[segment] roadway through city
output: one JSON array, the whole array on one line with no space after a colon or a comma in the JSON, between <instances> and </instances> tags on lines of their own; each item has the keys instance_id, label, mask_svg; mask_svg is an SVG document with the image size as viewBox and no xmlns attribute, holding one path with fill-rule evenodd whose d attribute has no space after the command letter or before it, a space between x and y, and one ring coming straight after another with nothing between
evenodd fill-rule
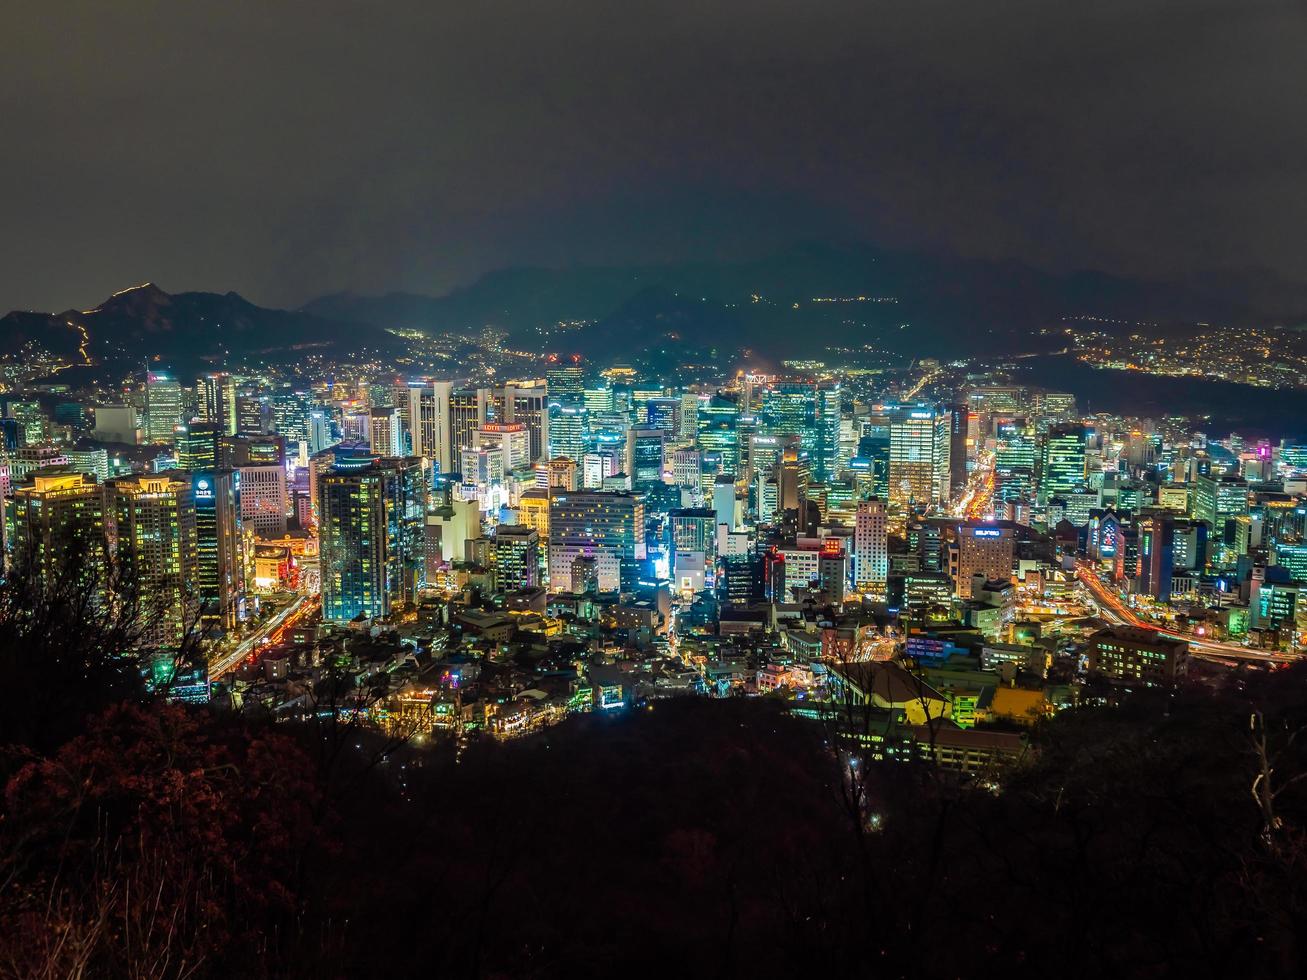
<instances>
[{"instance_id":1,"label":"roadway through city","mask_svg":"<svg viewBox=\"0 0 1307 980\"><path fill-rule=\"evenodd\" d=\"M1076 567L1077 578L1093 597L1104 618L1116 625L1126 625L1153 631L1170 638L1189 643L1191 655L1218 663L1247 662L1265 664L1294 662L1299 659L1296 655L1281 652L1257 650L1230 643L1199 639L1157 626L1141 618L1127 607L1115 590L1104 584L1089 562L1078 560Z\"/></svg>"},{"instance_id":2,"label":"roadway through city","mask_svg":"<svg viewBox=\"0 0 1307 980\"><path fill-rule=\"evenodd\" d=\"M319 596L300 595L294 601L278 612L266 623L227 653L223 654L210 664L210 680L215 681L220 679L252 655L264 642L273 643L279 642L286 632L319 607Z\"/></svg>"}]
</instances>

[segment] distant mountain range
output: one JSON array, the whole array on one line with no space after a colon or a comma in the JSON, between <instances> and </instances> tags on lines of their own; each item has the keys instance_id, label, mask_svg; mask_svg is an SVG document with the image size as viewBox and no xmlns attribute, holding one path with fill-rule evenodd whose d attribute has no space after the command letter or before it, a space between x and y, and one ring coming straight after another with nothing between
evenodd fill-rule
<instances>
[{"instance_id":1,"label":"distant mountain range","mask_svg":"<svg viewBox=\"0 0 1307 980\"><path fill-rule=\"evenodd\" d=\"M491 325L506 329L517 343L539 342L541 327L584 320L588 325L559 337L559 346L593 355L685 342L731 349L750 347L774 356L811 355L827 345L874 346L940 355L1025 349L1034 333L1076 317L1101 317L1104 329L1135 329L1138 321L1172 329L1194 323L1283 322L1307 318L1307 288L1258 272L1205 276L1186 283L1156 283L1090 272L1056 276L1018 263L949 258L863 246L813 244L753 262L646 267L526 268L497 271L439 298L398 292L374 297L345 293L320 298L303 307L304 312L376 325L434 331L459 331Z\"/></svg>"},{"instance_id":2,"label":"distant mountain range","mask_svg":"<svg viewBox=\"0 0 1307 980\"><path fill-rule=\"evenodd\" d=\"M372 342L383 347L393 343L393 337L370 325L321 318L308 313L260 308L233 292L223 294L202 292L168 293L150 282L117 292L94 309L51 314L14 311L0 319L0 332L8 351L17 351L28 343L75 362L89 360L99 364L140 364L147 356L179 371L200 371L224 361L229 356L263 355L274 361L302 357L307 351L348 345L354 349Z\"/></svg>"},{"instance_id":3,"label":"distant mountain range","mask_svg":"<svg viewBox=\"0 0 1307 980\"><path fill-rule=\"evenodd\" d=\"M316 299L297 311L264 309L233 293L169 293L150 283L120 291L94 309L53 314L14 312L0 319L7 352L16 353L28 342L67 359L90 359L99 365L138 364L148 355L180 371L199 371L227 360L255 357L284 362L300 360L309 352L399 351L403 343L391 330L402 329L472 336L488 326L507 330L513 344L524 349L578 352L599 360L627 360L659 351L671 362L691 351L725 357L747 348L758 358L825 357L828 345L938 356L1035 351L1062 344L1056 336L1039 333L1079 317L1098 317L1101 329L1124 332L1181 330L1194 323L1307 323L1307 288L1255 272L1202 277L1186 283L1155 283L1090 272L1058 276L1016 263L961 259L859 246L813 244L757 261L641 267L517 268L497 271L439 297L402 293L370 296L342 293Z\"/></svg>"}]
</instances>

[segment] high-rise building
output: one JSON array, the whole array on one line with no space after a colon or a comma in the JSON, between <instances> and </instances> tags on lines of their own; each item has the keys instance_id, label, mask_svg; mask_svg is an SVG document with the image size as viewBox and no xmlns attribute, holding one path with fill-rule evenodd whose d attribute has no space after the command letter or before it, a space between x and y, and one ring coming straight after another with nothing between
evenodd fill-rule
<instances>
[{"instance_id":1,"label":"high-rise building","mask_svg":"<svg viewBox=\"0 0 1307 980\"><path fill-rule=\"evenodd\" d=\"M414 602L425 568L425 492L423 486L421 460L416 457L379 459L338 456L335 464L317 479L323 619L332 622L348 622L361 616L368 619L382 618Z\"/></svg>"},{"instance_id":2,"label":"high-rise building","mask_svg":"<svg viewBox=\"0 0 1307 980\"><path fill-rule=\"evenodd\" d=\"M1052 427L1044 439L1039 490L1040 499L1044 502L1053 497L1059 497L1071 493L1085 484L1087 474L1086 451L1087 432L1083 426L1070 425Z\"/></svg>"},{"instance_id":3,"label":"high-rise building","mask_svg":"<svg viewBox=\"0 0 1307 980\"><path fill-rule=\"evenodd\" d=\"M224 435L234 435L237 431L237 398L235 380L230 374L208 374L201 378L197 388L199 415L202 421L218 424Z\"/></svg>"},{"instance_id":4,"label":"high-rise building","mask_svg":"<svg viewBox=\"0 0 1307 980\"><path fill-rule=\"evenodd\" d=\"M584 401L584 373L580 356L575 356L556 359L551 355L551 365L546 371L546 391L550 403L579 402Z\"/></svg>"},{"instance_id":5,"label":"high-rise building","mask_svg":"<svg viewBox=\"0 0 1307 980\"><path fill-rule=\"evenodd\" d=\"M486 422L490 420L490 391L486 389L463 388L452 391L449 398L451 454L453 460L459 460L462 450L476 446L475 432Z\"/></svg>"},{"instance_id":6,"label":"high-rise building","mask_svg":"<svg viewBox=\"0 0 1307 980\"><path fill-rule=\"evenodd\" d=\"M394 406L369 409L369 447L374 454L385 457L406 456L403 433L398 412Z\"/></svg>"},{"instance_id":7,"label":"high-rise building","mask_svg":"<svg viewBox=\"0 0 1307 980\"><path fill-rule=\"evenodd\" d=\"M491 400L502 407L500 417L494 418L494 422L515 423L523 425L528 435L529 455L526 465L531 465L545 457L549 443L549 409L545 380L533 380L511 382L493 392Z\"/></svg>"},{"instance_id":8,"label":"high-rise building","mask_svg":"<svg viewBox=\"0 0 1307 980\"><path fill-rule=\"evenodd\" d=\"M273 426L273 414L270 399L260 389L246 388L238 391L236 401L237 434L255 436L271 434Z\"/></svg>"},{"instance_id":9,"label":"high-rise building","mask_svg":"<svg viewBox=\"0 0 1307 980\"><path fill-rule=\"evenodd\" d=\"M239 619L240 601L245 586L238 484L238 476L233 470L211 470L193 471L191 478L196 518L197 568L195 585L200 605L199 616L201 627L207 631L224 632L233 628Z\"/></svg>"},{"instance_id":10,"label":"high-rise building","mask_svg":"<svg viewBox=\"0 0 1307 980\"><path fill-rule=\"evenodd\" d=\"M641 495L621 492L581 491L572 493L555 492L550 501L549 524L549 566L551 591L559 592L570 591L573 560L584 557L595 559L600 591L617 591L625 581L634 582L635 562L645 558L644 535L644 503Z\"/></svg>"},{"instance_id":11,"label":"high-rise building","mask_svg":"<svg viewBox=\"0 0 1307 980\"><path fill-rule=\"evenodd\" d=\"M82 473L43 475L38 473L31 478L32 484L15 488L9 506L5 539L9 545L11 560L23 558L43 577L61 574L75 555L85 559L91 571L100 566L104 545L103 488L94 478Z\"/></svg>"},{"instance_id":12,"label":"high-rise building","mask_svg":"<svg viewBox=\"0 0 1307 980\"><path fill-rule=\"evenodd\" d=\"M495 591L508 592L534 587L538 584L540 559L539 536L535 529L521 525L498 525L491 543L492 568Z\"/></svg>"},{"instance_id":13,"label":"high-rise building","mask_svg":"<svg viewBox=\"0 0 1307 980\"><path fill-rule=\"evenodd\" d=\"M218 468L237 470L241 519L246 526L261 538L280 538L286 534L289 503L285 459L285 444L281 436L225 436L219 443Z\"/></svg>"},{"instance_id":14,"label":"high-rise building","mask_svg":"<svg viewBox=\"0 0 1307 980\"><path fill-rule=\"evenodd\" d=\"M667 430L642 428L629 430L627 434L626 471L631 479L633 488L638 490L649 488L662 483L665 466L666 440Z\"/></svg>"},{"instance_id":15,"label":"high-rise building","mask_svg":"<svg viewBox=\"0 0 1307 980\"><path fill-rule=\"evenodd\" d=\"M1195 481L1192 505L1192 514L1195 519L1207 522L1214 535L1223 533L1227 519L1248 515L1249 509L1249 486L1245 478L1229 475L1199 475Z\"/></svg>"},{"instance_id":16,"label":"high-rise building","mask_svg":"<svg viewBox=\"0 0 1307 980\"><path fill-rule=\"evenodd\" d=\"M105 525L110 547L126 578L139 590L145 606L148 625L140 639L143 646L153 648L177 648L198 624L199 597L196 589L199 578L195 500L190 474L176 472L115 478L105 485Z\"/></svg>"},{"instance_id":17,"label":"high-rise building","mask_svg":"<svg viewBox=\"0 0 1307 980\"><path fill-rule=\"evenodd\" d=\"M958 596L964 599L972 598L972 576L984 575L986 581L1010 581L1014 567L1015 537L1013 529L992 524L968 523L957 526L955 540L950 556L955 589Z\"/></svg>"},{"instance_id":18,"label":"high-rise building","mask_svg":"<svg viewBox=\"0 0 1307 980\"><path fill-rule=\"evenodd\" d=\"M895 409L890 415L890 450L888 472L888 493L891 506L900 509L938 503L943 497L948 478L950 460L948 416L928 406L917 405Z\"/></svg>"},{"instance_id":19,"label":"high-rise building","mask_svg":"<svg viewBox=\"0 0 1307 980\"><path fill-rule=\"evenodd\" d=\"M502 462L503 473L526 469L532 464L530 434L527 424L518 422L508 423L486 423L475 431L475 448L501 453Z\"/></svg>"},{"instance_id":20,"label":"high-rise building","mask_svg":"<svg viewBox=\"0 0 1307 980\"><path fill-rule=\"evenodd\" d=\"M146 386L146 439L152 443L173 443L175 431L182 421L182 392L180 383L170 375L162 372L148 372Z\"/></svg>"},{"instance_id":21,"label":"high-rise building","mask_svg":"<svg viewBox=\"0 0 1307 980\"><path fill-rule=\"evenodd\" d=\"M566 457L578 462L583 458L589 433L588 426L588 415L584 404L578 400L562 402L551 402L549 409L549 456L554 457Z\"/></svg>"},{"instance_id":22,"label":"high-rise building","mask_svg":"<svg viewBox=\"0 0 1307 980\"><path fill-rule=\"evenodd\" d=\"M884 586L888 573L888 519L884 503L877 498L859 502L855 515L853 548L854 566L854 581L860 591Z\"/></svg>"},{"instance_id":23,"label":"high-rise building","mask_svg":"<svg viewBox=\"0 0 1307 980\"><path fill-rule=\"evenodd\" d=\"M223 434L219 424L212 422L192 422L179 428L176 437L177 461L181 469L190 471L211 470L217 467L219 455L219 444Z\"/></svg>"},{"instance_id":24,"label":"high-rise building","mask_svg":"<svg viewBox=\"0 0 1307 980\"><path fill-rule=\"evenodd\" d=\"M697 410L697 445L704 454L715 454L720 461L720 473L735 476L740 473L740 446L737 428L739 413L738 404L732 400L719 395L703 400ZM715 477L717 472L710 474Z\"/></svg>"},{"instance_id":25,"label":"high-rise building","mask_svg":"<svg viewBox=\"0 0 1307 980\"><path fill-rule=\"evenodd\" d=\"M408 388L408 411L413 454L428 459L439 473L453 473L457 457L452 430L451 400L453 393L452 383L445 381L411 383Z\"/></svg>"}]
</instances>

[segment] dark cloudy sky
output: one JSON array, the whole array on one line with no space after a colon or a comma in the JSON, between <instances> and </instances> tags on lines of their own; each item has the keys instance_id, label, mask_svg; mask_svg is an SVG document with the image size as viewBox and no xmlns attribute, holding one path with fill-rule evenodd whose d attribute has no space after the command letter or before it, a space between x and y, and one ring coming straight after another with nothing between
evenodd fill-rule
<instances>
[{"instance_id":1,"label":"dark cloudy sky","mask_svg":"<svg viewBox=\"0 0 1307 980\"><path fill-rule=\"evenodd\" d=\"M57 0L4 0L0 91L0 307L54 309L91 304L121 286L150 278L168 289L235 289L262 303L287 305L338 289L434 291L503 264L654 261L748 255L800 238L833 236L1160 276L1213 267L1261 266L1307 280L1307 4L1300 0L575 0Z\"/></svg>"}]
</instances>

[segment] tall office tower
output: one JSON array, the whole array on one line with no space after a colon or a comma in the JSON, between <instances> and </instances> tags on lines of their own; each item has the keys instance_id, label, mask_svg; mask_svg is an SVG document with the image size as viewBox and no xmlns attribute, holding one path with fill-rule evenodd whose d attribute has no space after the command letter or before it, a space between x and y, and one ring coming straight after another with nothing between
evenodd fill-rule
<instances>
[{"instance_id":1,"label":"tall office tower","mask_svg":"<svg viewBox=\"0 0 1307 980\"><path fill-rule=\"evenodd\" d=\"M200 605L200 625L207 632L225 632L234 628L239 618L240 600L245 587L239 496L235 471L210 469L192 472L191 479L196 518L197 564L195 587Z\"/></svg>"},{"instance_id":2,"label":"tall office tower","mask_svg":"<svg viewBox=\"0 0 1307 980\"><path fill-rule=\"evenodd\" d=\"M469 448L462 450L459 469L464 485L470 487L486 488L504 485L506 476L503 451L497 448Z\"/></svg>"},{"instance_id":3,"label":"tall office tower","mask_svg":"<svg viewBox=\"0 0 1307 980\"><path fill-rule=\"evenodd\" d=\"M798 512L800 527L804 526L806 519L806 508L809 486L811 482L811 466L809 457L796 440L790 440L784 449L780 463L779 474L780 499L779 503L781 511L792 510Z\"/></svg>"},{"instance_id":4,"label":"tall office tower","mask_svg":"<svg viewBox=\"0 0 1307 980\"><path fill-rule=\"evenodd\" d=\"M737 495L734 481L731 477L723 475L716 478L711 497L712 509L715 516L715 524L721 534L721 525L725 526L725 533L733 532L743 524L742 503Z\"/></svg>"},{"instance_id":5,"label":"tall office tower","mask_svg":"<svg viewBox=\"0 0 1307 980\"><path fill-rule=\"evenodd\" d=\"M218 465L219 443L223 435L219 424L210 422L193 422L178 429L176 445L178 466L185 471L213 470Z\"/></svg>"},{"instance_id":6,"label":"tall office tower","mask_svg":"<svg viewBox=\"0 0 1307 980\"><path fill-rule=\"evenodd\" d=\"M1008 502L1030 498L1033 493L1036 462L1036 444L1016 422L1005 422L998 426L994 466L995 480L994 495L995 499Z\"/></svg>"},{"instance_id":7,"label":"tall office tower","mask_svg":"<svg viewBox=\"0 0 1307 980\"><path fill-rule=\"evenodd\" d=\"M1015 535L1011 528L969 523L957 526L955 542L950 554L956 594L965 600L972 597L972 577L980 573L988 580L1007 582L1011 579L1014 563Z\"/></svg>"},{"instance_id":8,"label":"tall office tower","mask_svg":"<svg viewBox=\"0 0 1307 980\"><path fill-rule=\"evenodd\" d=\"M538 583L540 561L539 536L536 530L522 525L511 525L501 524L495 530L490 549L494 590L498 592L507 592L536 587Z\"/></svg>"},{"instance_id":9,"label":"tall office tower","mask_svg":"<svg viewBox=\"0 0 1307 980\"><path fill-rule=\"evenodd\" d=\"M855 514L853 547L854 567L854 580L859 591L885 586L889 570L888 555L888 524L886 507L880 499L873 498L859 503Z\"/></svg>"},{"instance_id":10,"label":"tall office tower","mask_svg":"<svg viewBox=\"0 0 1307 980\"><path fill-rule=\"evenodd\" d=\"M558 457L545 464L548 488L569 491L577 490L577 464L573 459L566 457Z\"/></svg>"},{"instance_id":11,"label":"tall office tower","mask_svg":"<svg viewBox=\"0 0 1307 980\"><path fill-rule=\"evenodd\" d=\"M340 431L343 441L353 444L362 445L370 445L370 417L367 410L361 408L355 403L342 404L340 420Z\"/></svg>"},{"instance_id":12,"label":"tall office tower","mask_svg":"<svg viewBox=\"0 0 1307 980\"><path fill-rule=\"evenodd\" d=\"M148 372L146 386L146 439L152 443L172 443L177 426L182 423L182 393L180 383L170 375L162 372Z\"/></svg>"},{"instance_id":13,"label":"tall office tower","mask_svg":"<svg viewBox=\"0 0 1307 980\"><path fill-rule=\"evenodd\" d=\"M309 421L309 397L305 391L284 390L271 395L270 401L275 431L290 443L310 442Z\"/></svg>"},{"instance_id":14,"label":"tall office tower","mask_svg":"<svg viewBox=\"0 0 1307 980\"><path fill-rule=\"evenodd\" d=\"M502 455L504 473L527 469L532 465L530 431L525 423L485 423L475 431L475 448L498 452Z\"/></svg>"},{"instance_id":15,"label":"tall office tower","mask_svg":"<svg viewBox=\"0 0 1307 980\"><path fill-rule=\"evenodd\" d=\"M645 404L645 414L644 427L648 429L660 429L666 431L673 439L680 428L681 401L679 397L658 396L648 399Z\"/></svg>"},{"instance_id":16,"label":"tall office tower","mask_svg":"<svg viewBox=\"0 0 1307 980\"><path fill-rule=\"evenodd\" d=\"M698 437L698 410L701 397L697 392L685 392L680 396L679 423L675 435L677 441L684 444L693 443Z\"/></svg>"},{"instance_id":17,"label":"tall office tower","mask_svg":"<svg viewBox=\"0 0 1307 980\"><path fill-rule=\"evenodd\" d=\"M491 398L502 405L502 415L493 421L522 424L529 435L529 458L526 465L531 465L545 457L549 441L549 416L546 386L543 379L511 382L496 390Z\"/></svg>"},{"instance_id":18,"label":"tall office tower","mask_svg":"<svg viewBox=\"0 0 1307 980\"><path fill-rule=\"evenodd\" d=\"M409 423L413 454L428 459L440 474L454 472L456 457L451 428L451 402L453 387L450 381L411 383L408 388Z\"/></svg>"},{"instance_id":19,"label":"tall office tower","mask_svg":"<svg viewBox=\"0 0 1307 980\"><path fill-rule=\"evenodd\" d=\"M1224 533L1226 521L1231 518L1246 516L1249 512L1249 486L1247 480L1233 475L1197 476L1194 486L1192 505L1192 515L1194 519L1207 522L1213 533L1214 538Z\"/></svg>"},{"instance_id":20,"label":"tall office tower","mask_svg":"<svg viewBox=\"0 0 1307 980\"><path fill-rule=\"evenodd\" d=\"M929 506L940 502L942 485L947 481L948 461L948 432L946 419L927 406L899 407L890 414L890 451L888 471L888 492L890 506L901 511L916 506Z\"/></svg>"},{"instance_id":21,"label":"tall office tower","mask_svg":"<svg viewBox=\"0 0 1307 980\"><path fill-rule=\"evenodd\" d=\"M489 412L490 391L486 389L464 389L453 390L449 396L451 460L459 460L462 450L476 446L476 431L482 425L491 420Z\"/></svg>"},{"instance_id":22,"label":"tall office tower","mask_svg":"<svg viewBox=\"0 0 1307 980\"><path fill-rule=\"evenodd\" d=\"M1071 493L1086 483L1086 451L1087 431L1082 425L1052 427L1044 440L1041 462L1039 497L1041 501Z\"/></svg>"},{"instance_id":23,"label":"tall office tower","mask_svg":"<svg viewBox=\"0 0 1307 980\"><path fill-rule=\"evenodd\" d=\"M551 402L549 409L549 453L551 457L565 457L579 462L584 454L588 435L588 414L583 403L575 401Z\"/></svg>"},{"instance_id":24,"label":"tall office tower","mask_svg":"<svg viewBox=\"0 0 1307 980\"><path fill-rule=\"evenodd\" d=\"M811 451L814 479L819 482L829 482L837 475L840 440L840 430L842 411L842 389L838 383L824 382L817 386L814 396L814 411L815 443Z\"/></svg>"},{"instance_id":25,"label":"tall office tower","mask_svg":"<svg viewBox=\"0 0 1307 980\"><path fill-rule=\"evenodd\" d=\"M810 381L774 382L761 392L760 429L766 434L778 437L791 436L799 437L802 449L812 457L817 448L816 399L816 385Z\"/></svg>"},{"instance_id":26,"label":"tall office tower","mask_svg":"<svg viewBox=\"0 0 1307 980\"><path fill-rule=\"evenodd\" d=\"M891 441L891 429L890 418L885 415L877 415L870 418L863 423L862 432L858 445L858 457L868 460L871 476L871 485L873 494L882 500L887 500L889 495L889 472Z\"/></svg>"},{"instance_id":27,"label":"tall office tower","mask_svg":"<svg viewBox=\"0 0 1307 980\"><path fill-rule=\"evenodd\" d=\"M668 515L667 532L669 547L673 560L678 553L700 553L704 555L707 566L711 567L715 561L717 550L717 514L713 508L688 508L671 510Z\"/></svg>"},{"instance_id":28,"label":"tall office tower","mask_svg":"<svg viewBox=\"0 0 1307 980\"><path fill-rule=\"evenodd\" d=\"M393 407L370 408L368 415L369 433L368 443L372 452L377 456L390 457L406 455L400 420L397 410Z\"/></svg>"},{"instance_id":29,"label":"tall office tower","mask_svg":"<svg viewBox=\"0 0 1307 980\"><path fill-rule=\"evenodd\" d=\"M34 476L31 484L14 488L10 504L5 538L9 546L11 561L26 560L43 579L61 574L73 555L84 559L90 572L95 573L102 565L104 544L103 489L94 478L82 473Z\"/></svg>"},{"instance_id":30,"label":"tall office tower","mask_svg":"<svg viewBox=\"0 0 1307 980\"><path fill-rule=\"evenodd\" d=\"M322 452L334 445L339 441L335 433L332 410L326 406L318 405L310 410L308 423L309 427L308 433L309 452L311 456Z\"/></svg>"},{"instance_id":31,"label":"tall office tower","mask_svg":"<svg viewBox=\"0 0 1307 980\"><path fill-rule=\"evenodd\" d=\"M200 419L204 421L219 424L224 435L234 435L237 430L237 400L235 380L229 373L204 375L196 388Z\"/></svg>"},{"instance_id":32,"label":"tall office tower","mask_svg":"<svg viewBox=\"0 0 1307 980\"><path fill-rule=\"evenodd\" d=\"M753 500L753 509L759 521L770 523L775 515L775 508L769 509L764 505L765 494L762 488L771 482L779 490L781 463L787 444L799 445L797 437L784 438L769 435L755 434L749 440L749 450L750 494ZM775 500L779 506L779 495Z\"/></svg>"},{"instance_id":33,"label":"tall office tower","mask_svg":"<svg viewBox=\"0 0 1307 980\"><path fill-rule=\"evenodd\" d=\"M141 645L148 648L176 648L197 624L199 603L196 587L199 580L195 499L189 474L164 473L116 478L105 484L105 525L110 548L128 580L135 583L147 607L149 625L142 636Z\"/></svg>"},{"instance_id":34,"label":"tall office tower","mask_svg":"<svg viewBox=\"0 0 1307 980\"><path fill-rule=\"evenodd\" d=\"M270 399L257 388L246 388L239 391L236 399L237 433L244 435L265 435L271 433L273 426L273 415Z\"/></svg>"},{"instance_id":35,"label":"tall office tower","mask_svg":"<svg viewBox=\"0 0 1307 980\"><path fill-rule=\"evenodd\" d=\"M636 562L645 559L644 528L644 503L641 495L622 492L581 491L573 493L555 492L550 501L549 522L549 559L550 591L567 592L571 587L573 562L581 558L594 559L598 576L598 587L601 592L617 591L635 580Z\"/></svg>"},{"instance_id":36,"label":"tall office tower","mask_svg":"<svg viewBox=\"0 0 1307 980\"><path fill-rule=\"evenodd\" d=\"M970 411L966 403L954 403L944 409L948 427L949 453L948 466L947 493L948 499L953 500L962 495L966 488L968 472L967 467L970 460L969 429Z\"/></svg>"},{"instance_id":37,"label":"tall office tower","mask_svg":"<svg viewBox=\"0 0 1307 980\"><path fill-rule=\"evenodd\" d=\"M1139 520L1138 578L1140 591L1162 602L1168 602L1171 597L1173 576L1175 565L1176 525L1173 513L1160 511L1152 512L1144 511Z\"/></svg>"},{"instance_id":38,"label":"tall office tower","mask_svg":"<svg viewBox=\"0 0 1307 980\"><path fill-rule=\"evenodd\" d=\"M703 481L702 464L702 453L696 449L677 449L672 453L671 470L674 484L678 487L700 489Z\"/></svg>"},{"instance_id":39,"label":"tall office tower","mask_svg":"<svg viewBox=\"0 0 1307 980\"><path fill-rule=\"evenodd\" d=\"M631 479L633 488L637 490L649 488L662 483L663 473L665 466L666 440L666 431L659 429L642 429L630 429L627 434L626 471Z\"/></svg>"},{"instance_id":40,"label":"tall office tower","mask_svg":"<svg viewBox=\"0 0 1307 980\"><path fill-rule=\"evenodd\" d=\"M23 445L37 445L47 440L49 432L48 421L37 400L15 400L8 404L8 416L16 421Z\"/></svg>"},{"instance_id":41,"label":"tall office tower","mask_svg":"<svg viewBox=\"0 0 1307 980\"><path fill-rule=\"evenodd\" d=\"M720 472L733 476L740 475L740 446L737 428L739 413L738 404L730 399L718 395L704 400L697 410L697 445L705 453L715 453L722 463Z\"/></svg>"},{"instance_id":42,"label":"tall office tower","mask_svg":"<svg viewBox=\"0 0 1307 980\"><path fill-rule=\"evenodd\" d=\"M235 469L239 472L238 482L241 521L261 538L279 538L286 534L289 501L286 478L285 443L281 436L236 436L221 438L219 445L217 469Z\"/></svg>"},{"instance_id":43,"label":"tall office tower","mask_svg":"<svg viewBox=\"0 0 1307 980\"><path fill-rule=\"evenodd\" d=\"M610 387L605 386L593 388L587 388L583 390L583 400L588 412L594 413L614 411L615 407L614 390Z\"/></svg>"},{"instance_id":44,"label":"tall office tower","mask_svg":"<svg viewBox=\"0 0 1307 980\"><path fill-rule=\"evenodd\" d=\"M1038 432L1045 432L1054 425L1070 423L1077 417L1075 395L1068 393L1047 391L1036 393L1030 401Z\"/></svg>"},{"instance_id":45,"label":"tall office tower","mask_svg":"<svg viewBox=\"0 0 1307 980\"><path fill-rule=\"evenodd\" d=\"M328 622L348 622L361 616L370 619L382 618L413 603L424 572L425 497L421 461L418 457L377 459L340 456L332 468L318 478L318 510L320 517L320 557L323 616Z\"/></svg>"},{"instance_id":46,"label":"tall office tower","mask_svg":"<svg viewBox=\"0 0 1307 980\"><path fill-rule=\"evenodd\" d=\"M574 355L570 357L554 360L546 372L546 392L550 403L573 402L582 402L584 398L584 373L579 355Z\"/></svg>"}]
</instances>

